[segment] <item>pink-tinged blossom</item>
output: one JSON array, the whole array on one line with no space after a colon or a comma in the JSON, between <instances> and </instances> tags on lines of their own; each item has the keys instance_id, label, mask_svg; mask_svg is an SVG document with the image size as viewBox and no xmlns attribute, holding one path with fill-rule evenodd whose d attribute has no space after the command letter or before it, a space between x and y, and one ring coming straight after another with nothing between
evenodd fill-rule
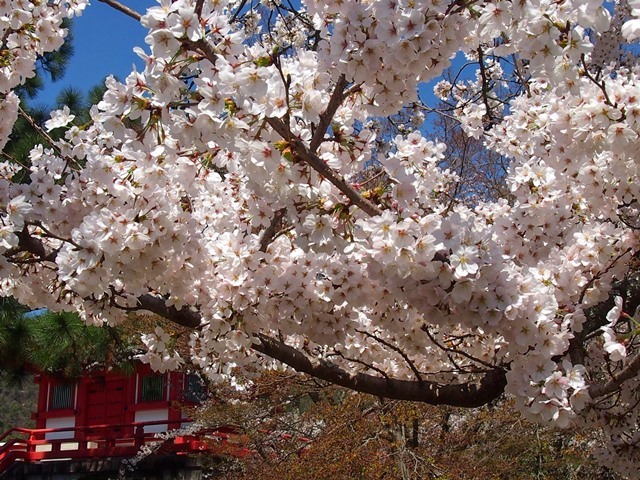
<instances>
[{"instance_id":1,"label":"pink-tinged blossom","mask_svg":"<svg viewBox=\"0 0 640 480\"><path fill-rule=\"evenodd\" d=\"M102 100L91 109L89 123L72 127L70 110L55 111L46 128L68 127L55 145L33 148L26 168L0 159L0 292L30 305L78 311L88 323L117 323L148 294L194 317L199 325L189 340L190 359L213 380L239 384L235 375L282 367L253 349L265 336L279 339L315 362L331 362L346 372L414 381L412 366L438 383L477 381L490 364L506 370L507 389L527 418L563 427L577 421L608 429L611 439L607 462L632 475L636 473L640 449L618 443L637 434L635 418L640 400L634 376L609 396L597 395L603 385L630 366L639 349L632 318L622 314L622 299L601 319L592 317L637 267L640 172L638 161L640 77L634 56L622 57L624 38L637 38L639 1L619 2L614 15L598 1L496 2L455 9L450 2L309 1L304 16L279 11L268 29L264 28L278 1L236 19L233 3L222 1L159 0L140 20L149 31L140 54L145 66L120 82L109 76ZM34 74L38 57L64 43L63 18L83 11L86 1L0 1L0 29L5 43L0 64L0 148L5 146L18 113L19 100L12 90ZM475 136L488 150L478 150L471 165L456 166L453 152L422 125L428 111L418 100L419 84L435 82L438 96L452 107L445 113L462 127L457 140ZM148 351L140 357L159 370L182 365L166 333L154 330L142 337ZM484 161L497 158L503 167L489 193L476 191L484 183ZM456 55L466 55L466 74L443 82L442 74ZM26 235L47 251L24 250ZM514 68L506 69L498 57L511 59Z\"/></svg>"},{"instance_id":2,"label":"pink-tinged blossom","mask_svg":"<svg viewBox=\"0 0 640 480\"><path fill-rule=\"evenodd\" d=\"M604 343L603 348L608 354L610 359L615 362L624 360L626 357L626 348L623 344L618 341L618 336L612 328L602 327Z\"/></svg>"},{"instance_id":3,"label":"pink-tinged blossom","mask_svg":"<svg viewBox=\"0 0 640 480\"><path fill-rule=\"evenodd\" d=\"M26 201L26 197L23 195L14 198L7 204L6 208L7 220L13 224L16 231L22 230L24 225L25 215L32 211L32 205Z\"/></svg>"},{"instance_id":4,"label":"pink-tinged blossom","mask_svg":"<svg viewBox=\"0 0 640 480\"><path fill-rule=\"evenodd\" d=\"M17 246L19 241L18 236L14 232L12 227L6 226L2 226L4 227L0 227L0 247L4 250L8 250Z\"/></svg>"},{"instance_id":5,"label":"pink-tinged blossom","mask_svg":"<svg viewBox=\"0 0 640 480\"><path fill-rule=\"evenodd\" d=\"M614 307L607 313L606 318L609 324L601 328L604 341L603 349L608 353L610 359L615 362L621 361L626 358L627 353L625 345L619 341L619 337L613 328L619 320L622 312L623 300L621 296L616 296L614 302Z\"/></svg>"},{"instance_id":6,"label":"pink-tinged blossom","mask_svg":"<svg viewBox=\"0 0 640 480\"><path fill-rule=\"evenodd\" d=\"M469 246L463 246L454 252L450 257L451 266L455 269L456 276L460 278L473 275L479 270L477 249Z\"/></svg>"},{"instance_id":7,"label":"pink-tinged blossom","mask_svg":"<svg viewBox=\"0 0 640 480\"><path fill-rule=\"evenodd\" d=\"M170 31L178 38L185 37L191 41L195 42L203 36L204 30L200 23L198 16L191 8L179 8L170 14L168 18L167 25Z\"/></svg>"},{"instance_id":8,"label":"pink-tinged blossom","mask_svg":"<svg viewBox=\"0 0 640 480\"><path fill-rule=\"evenodd\" d=\"M75 119L75 115L70 114L70 110L68 106L65 105L62 109L51 112L51 119L45 122L45 127L47 131L66 126Z\"/></svg>"},{"instance_id":9,"label":"pink-tinged blossom","mask_svg":"<svg viewBox=\"0 0 640 480\"><path fill-rule=\"evenodd\" d=\"M640 18L634 18L624 23L622 27L622 34L628 42L634 42L640 38Z\"/></svg>"},{"instance_id":10,"label":"pink-tinged blossom","mask_svg":"<svg viewBox=\"0 0 640 480\"><path fill-rule=\"evenodd\" d=\"M614 307L607 313L606 318L610 326L614 326L621 316L623 304L623 300L621 296L616 296L614 300Z\"/></svg>"}]
</instances>

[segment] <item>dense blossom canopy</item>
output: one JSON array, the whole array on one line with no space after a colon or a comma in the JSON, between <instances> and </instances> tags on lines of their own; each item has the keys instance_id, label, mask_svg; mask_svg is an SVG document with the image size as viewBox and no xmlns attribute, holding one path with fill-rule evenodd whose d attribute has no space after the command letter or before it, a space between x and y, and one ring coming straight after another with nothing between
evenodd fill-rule
<instances>
[{"instance_id":1,"label":"dense blossom canopy","mask_svg":"<svg viewBox=\"0 0 640 480\"><path fill-rule=\"evenodd\" d=\"M395 398L464 406L482 405L507 391L526 416L562 427L574 423L601 426L611 439L599 454L623 472L635 473L640 463L638 323L632 314L640 302L640 168L640 71L630 42L640 37L640 2L588 0L476 1L420 0L308 0L299 7L280 1L162 0L142 16L112 0L102 0L141 22L148 30L147 47L136 50L146 65L121 82L109 77L103 100L91 110L91 123L77 126L68 109L53 112L41 131L64 129L64 139L33 150L26 165L4 155L0 161L0 292L31 306L78 311L87 322L116 324L132 311L146 308L190 329L191 360L216 381L284 365L357 390ZM81 14L87 0L0 0L0 147L4 147L21 109L13 89L33 74L37 56L60 47L66 35L61 19ZM484 199L455 194L462 172L446 169L446 145L428 137L420 85L439 78L434 90L468 137L483 140L488 154L498 154L510 163L502 179L509 195ZM142 357L157 369L173 368L184 362L168 334L159 328L142 336L149 351ZM442 76L455 56L463 74ZM29 171L28 182L14 182L20 169Z\"/></svg>"}]
</instances>

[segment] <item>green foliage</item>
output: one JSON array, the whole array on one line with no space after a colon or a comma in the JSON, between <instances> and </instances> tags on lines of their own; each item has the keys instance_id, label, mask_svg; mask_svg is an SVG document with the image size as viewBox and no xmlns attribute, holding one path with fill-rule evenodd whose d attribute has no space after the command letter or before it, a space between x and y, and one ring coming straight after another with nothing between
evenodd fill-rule
<instances>
[{"instance_id":1,"label":"green foliage","mask_svg":"<svg viewBox=\"0 0 640 480\"><path fill-rule=\"evenodd\" d=\"M70 86L62 89L58 94L56 98L56 107L68 106L72 114L77 115L81 114L90 107L86 102L84 94L82 91L76 88Z\"/></svg>"},{"instance_id":2,"label":"green foliage","mask_svg":"<svg viewBox=\"0 0 640 480\"><path fill-rule=\"evenodd\" d=\"M25 166L29 166L29 154L34 147L41 144L46 148L51 147L49 139L38 131L27 119L20 115L14 125L9 141L1 154L10 161ZM61 90L56 98L54 109L60 109L67 105L75 118L72 123L80 128L91 121L90 114L91 106L97 104L101 99L106 89L104 82L89 90L86 95L79 89L72 87L68 87ZM50 117L51 106L45 105L30 105L22 98L21 107L37 127L44 130L44 124ZM64 135L66 129L60 128L47 133L51 139L57 140ZM17 183L28 182L28 171L24 170L19 173L20 177L12 179Z\"/></svg>"},{"instance_id":3,"label":"green foliage","mask_svg":"<svg viewBox=\"0 0 640 480\"><path fill-rule=\"evenodd\" d=\"M48 74L52 81L55 82L63 78L69 61L74 53L73 38L72 21L68 19L63 20L63 25L70 29L64 44L56 51L44 53L39 62L39 68Z\"/></svg>"},{"instance_id":4,"label":"green foliage","mask_svg":"<svg viewBox=\"0 0 640 480\"><path fill-rule=\"evenodd\" d=\"M0 374L4 373L7 378L13 383L19 383L23 376L27 374L27 360L25 356L27 353L22 347L29 342L29 329L27 323L20 320L27 309L12 298L4 298L0 297Z\"/></svg>"},{"instance_id":5,"label":"green foliage","mask_svg":"<svg viewBox=\"0 0 640 480\"><path fill-rule=\"evenodd\" d=\"M29 164L29 154L33 147L42 143L45 147L49 146L47 141L23 116L19 116L13 127L12 133L10 139L2 153L3 156L12 162L25 166ZM49 107L45 105L37 105L29 107L22 102L21 108L32 118L35 124L42 126L49 117ZM13 178L17 182L23 182L27 180L28 171L24 170L18 174L20 178Z\"/></svg>"},{"instance_id":6,"label":"green foliage","mask_svg":"<svg viewBox=\"0 0 640 480\"><path fill-rule=\"evenodd\" d=\"M79 319L77 315L69 313L47 313L29 318L24 317L25 309L12 299L5 299L0 302L0 373L15 383L27 374L34 371L52 372L70 378L75 378L81 375L85 369L94 364L101 366L115 366L125 370L130 370L129 360L131 345L116 328L106 326L102 327L87 325Z\"/></svg>"},{"instance_id":7,"label":"green foliage","mask_svg":"<svg viewBox=\"0 0 640 480\"><path fill-rule=\"evenodd\" d=\"M65 74L68 63L73 55L74 51L73 40L73 27L71 19L63 19L62 27L68 29L68 33L64 43L61 48L53 52L48 52L38 58L36 65L36 75L25 80L24 84L14 90L21 98L35 98L45 85L44 77L48 77L51 81L55 82L61 79Z\"/></svg>"},{"instance_id":8,"label":"green foliage","mask_svg":"<svg viewBox=\"0 0 640 480\"><path fill-rule=\"evenodd\" d=\"M76 116L72 123L81 128L91 120L89 114L91 106L97 104L106 90L104 82L90 89L87 95L81 90L73 87L66 87L59 93L53 106L37 104L31 105L30 100L34 99L43 88L47 78L54 82L62 78L74 51L72 29L72 24L70 20L63 20L63 27L69 29L69 33L62 47L57 51L47 53L39 58L37 62L36 74L15 90L21 99L21 109L32 119L34 126L21 114L14 125L9 141L1 154L10 161L25 166L29 166L29 153L36 146L41 144L46 148L51 146L48 138L37 129L44 129L44 124L50 117L50 111L68 106L72 114ZM18 183L28 182L28 171L23 170L13 180ZM64 135L65 129L60 128L48 133L51 139L56 140Z\"/></svg>"},{"instance_id":9,"label":"green foliage","mask_svg":"<svg viewBox=\"0 0 640 480\"><path fill-rule=\"evenodd\" d=\"M29 354L31 362L43 370L54 372L61 372L68 377L78 377L87 365L99 361L105 362L109 353L111 341L111 330L107 328L100 328L86 325L75 315L68 313L48 313L31 321L31 339L33 346L30 350Z\"/></svg>"}]
</instances>

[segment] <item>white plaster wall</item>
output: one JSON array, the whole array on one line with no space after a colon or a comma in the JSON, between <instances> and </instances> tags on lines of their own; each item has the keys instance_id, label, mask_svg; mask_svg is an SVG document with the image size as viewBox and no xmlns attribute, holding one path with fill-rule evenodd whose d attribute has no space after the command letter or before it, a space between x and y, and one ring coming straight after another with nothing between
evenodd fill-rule
<instances>
[{"instance_id":1,"label":"white plaster wall","mask_svg":"<svg viewBox=\"0 0 640 480\"><path fill-rule=\"evenodd\" d=\"M75 419L74 415L69 417L49 418L46 420L46 424L45 428L60 428L75 427ZM49 440L52 439L66 439L74 437L74 431L67 431L65 432L53 432L45 434L45 439Z\"/></svg>"},{"instance_id":2,"label":"white plaster wall","mask_svg":"<svg viewBox=\"0 0 640 480\"><path fill-rule=\"evenodd\" d=\"M135 412L135 422L144 422L155 421L168 420L168 414L169 412L167 408L163 409L147 410L139 411ZM168 429L168 424L164 423L166 424L162 424L147 426L146 425L144 429L145 433L151 433L166 432Z\"/></svg>"}]
</instances>

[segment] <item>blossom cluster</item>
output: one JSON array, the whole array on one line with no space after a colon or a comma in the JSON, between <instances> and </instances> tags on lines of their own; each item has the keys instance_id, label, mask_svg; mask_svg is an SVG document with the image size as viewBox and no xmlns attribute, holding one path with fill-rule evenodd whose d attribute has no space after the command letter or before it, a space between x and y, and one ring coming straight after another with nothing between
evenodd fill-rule
<instances>
[{"instance_id":1,"label":"blossom cluster","mask_svg":"<svg viewBox=\"0 0 640 480\"><path fill-rule=\"evenodd\" d=\"M592 313L633 270L640 245L638 157L640 66L618 64L593 66L594 41L606 33L612 15L597 0L471 3L424 1L308 2L300 15L283 15L270 25L272 3L246 13L227 1L163 0L142 16L148 49L136 49L146 65L121 82L110 76L103 99L90 110L91 122L83 127L69 126L70 111L55 111L46 126L66 132L53 148L35 147L29 156L25 184L11 181L17 166L0 162L0 291L27 304L79 311L88 322L116 324L150 297L197 323L189 339L190 360L215 381L232 381L238 368L250 374L279 365L256 353L264 336L279 340L315 361L333 364L351 374L362 373L406 380L461 383L498 368L506 371L507 389L527 417L563 427L579 421L602 425L615 414L620 421L608 427L622 469L639 461L637 376L616 387L617 399L595 400L596 387L629 368L638 352L638 340L622 300L595 322ZM380 139L372 116L394 114L417 99L419 84L438 77L457 51L479 66L475 75L463 81L443 80L436 86L440 99L454 99L450 114L458 118L467 135L483 138L488 149L510 160L505 177L508 197L470 204L455 197L459 173L440 167L448 147L419 128ZM162 371L184 362L165 330L142 335L148 351L141 358ZM18 2L27 14L6 15L6 32L45 10L53 26L83 2ZM0 105L5 138L17 113L17 97L9 92ZM13 46L14 58L40 52L40 43L57 46L64 34L56 29L55 39ZM7 90L29 74L20 62L7 61ZM521 84L506 103L501 96L511 74ZM510 71L503 57L516 59Z\"/></svg>"},{"instance_id":2,"label":"blossom cluster","mask_svg":"<svg viewBox=\"0 0 640 480\"><path fill-rule=\"evenodd\" d=\"M360 107L370 115L386 115L397 112L398 106L416 100L418 83L437 77L450 65L449 59L465 42L465 37L470 34L470 12L465 9L455 9L447 2L424 0L413 2L409 9L401 2L379 0L364 2L315 1L308 2L307 8L317 27L326 33L331 25L331 36L319 46L320 68L345 74L349 80L363 84L364 105Z\"/></svg>"},{"instance_id":3,"label":"blossom cluster","mask_svg":"<svg viewBox=\"0 0 640 480\"><path fill-rule=\"evenodd\" d=\"M16 117L17 99L10 91L35 75L37 57L56 50L62 45L67 32L62 26L63 18L80 15L88 3L88 0L79 0L48 2L44 0L35 1L13 0L5 0L0 5L0 37L2 41L0 48L0 116L0 148L5 145Z\"/></svg>"},{"instance_id":4,"label":"blossom cluster","mask_svg":"<svg viewBox=\"0 0 640 480\"><path fill-rule=\"evenodd\" d=\"M142 342L147 349L147 352L139 356L139 359L145 363L147 363L156 371L163 373L169 370L177 370L184 362L178 353L170 347L172 337L160 327L156 327L154 333L142 334L141 338Z\"/></svg>"}]
</instances>

